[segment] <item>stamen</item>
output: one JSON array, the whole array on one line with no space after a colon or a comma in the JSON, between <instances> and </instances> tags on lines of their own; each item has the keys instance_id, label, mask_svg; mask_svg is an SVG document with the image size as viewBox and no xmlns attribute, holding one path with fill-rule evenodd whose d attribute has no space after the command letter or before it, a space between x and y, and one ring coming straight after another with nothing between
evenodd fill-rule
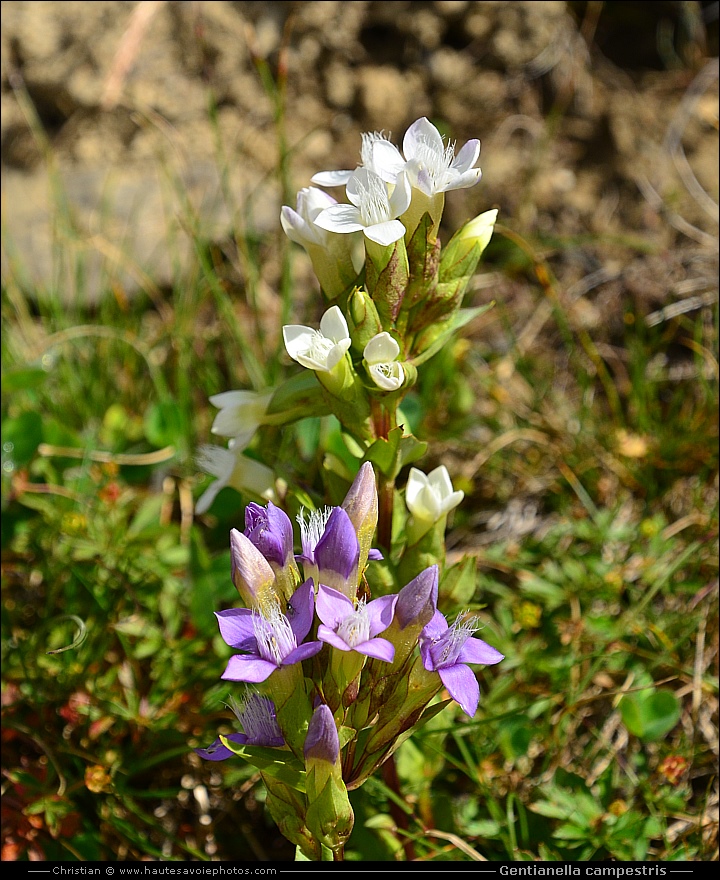
<instances>
[{"instance_id":1,"label":"stamen","mask_svg":"<svg viewBox=\"0 0 720 880\"><path fill-rule=\"evenodd\" d=\"M250 690L246 695L242 705L234 710L250 742L264 743L283 737L277 723L272 701L268 698Z\"/></svg>"},{"instance_id":2,"label":"stamen","mask_svg":"<svg viewBox=\"0 0 720 880\"><path fill-rule=\"evenodd\" d=\"M324 533L327 522L332 512L332 508L327 506L323 508L315 510L309 512L309 520L306 521L304 508L301 509L296 518L300 526L303 555L311 559L314 558L314 551L318 544Z\"/></svg>"},{"instance_id":3,"label":"stamen","mask_svg":"<svg viewBox=\"0 0 720 880\"><path fill-rule=\"evenodd\" d=\"M459 616L448 630L439 637L433 641L433 645L438 647L439 651L434 653L437 666L450 665L455 662L460 651L466 642L479 627L478 619L474 617L467 617L463 619Z\"/></svg>"},{"instance_id":4,"label":"stamen","mask_svg":"<svg viewBox=\"0 0 720 880\"><path fill-rule=\"evenodd\" d=\"M389 201L386 186L380 178L368 175L368 188L358 182L357 189L358 199L360 203L359 209L364 225L369 226L385 222L391 219Z\"/></svg>"},{"instance_id":5,"label":"stamen","mask_svg":"<svg viewBox=\"0 0 720 880\"><path fill-rule=\"evenodd\" d=\"M280 611L279 605L275 605L270 608L267 618L254 610L253 615L253 630L261 657L279 666L289 653L298 646L288 618Z\"/></svg>"},{"instance_id":6,"label":"stamen","mask_svg":"<svg viewBox=\"0 0 720 880\"><path fill-rule=\"evenodd\" d=\"M321 363L325 362L335 343L326 337L320 331L313 331L310 344L306 352L306 356Z\"/></svg>"}]
</instances>

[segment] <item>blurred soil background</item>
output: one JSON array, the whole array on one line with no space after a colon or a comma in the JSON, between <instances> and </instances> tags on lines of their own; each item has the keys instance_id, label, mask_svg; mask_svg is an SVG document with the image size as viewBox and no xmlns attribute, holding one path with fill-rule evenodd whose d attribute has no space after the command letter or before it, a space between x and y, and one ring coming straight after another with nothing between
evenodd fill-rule
<instances>
[{"instance_id":1,"label":"blurred soil background","mask_svg":"<svg viewBox=\"0 0 720 880\"><path fill-rule=\"evenodd\" d=\"M143 272L162 288L173 278L166 242L170 222L165 174L176 174L206 232L222 244L234 227L224 186L260 232L274 231L284 195L276 172L280 163L275 104L257 70L280 71L292 196L318 169L353 168L358 161L360 132L381 130L398 138L419 115L438 120L460 145L469 137L481 137L483 184L448 200L446 227L451 229L486 206L499 206L501 220L547 235L651 236L657 252L624 265L587 254L569 254L565 287L603 269L602 291L575 304L590 327L623 321L618 297L628 294L653 311L682 296L703 293L685 277L688 261L705 258L717 224L717 7L714 3L414 2L329 2L252 2L2 2L2 187L6 229L38 292L53 278L51 189L42 149L51 149L66 191L67 207L85 235L71 245L89 251L87 295L99 296L100 260L106 274L114 265L123 290L131 293ZM715 274L711 247L707 265L692 270L700 288ZM223 185L216 153L224 151L229 179ZM48 139L38 142L37 124ZM19 87L30 104L18 100Z\"/></svg>"},{"instance_id":2,"label":"blurred soil background","mask_svg":"<svg viewBox=\"0 0 720 880\"><path fill-rule=\"evenodd\" d=\"M572 460L564 445L580 434L575 412L563 411L553 396L538 410L533 379L516 367L527 357L546 365L537 381L574 389L577 361L568 358L567 335L586 353L587 395L607 395L609 409L631 398L639 380L662 382L665 395L716 381L718 268L718 2L334 2L3 2L2 11L2 280L26 295L29 318L53 296L88 320L108 297L122 310L144 296L159 327L177 280L194 271L198 228L240 321L246 313L247 267L237 259L237 229L253 229L259 243L258 277L251 278L272 350L277 350L282 314L279 212L316 171L356 167L362 131L384 130L398 144L408 124L425 115L460 146L472 136L482 140L480 185L448 195L442 229L452 231L472 216L496 206L507 236L497 235L472 294L475 305L492 300L502 304L470 328L455 356L471 365L468 405L435 388L427 435L442 437L432 454L465 484L470 512L452 535L452 555L544 533L556 519L547 498L558 492L558 470L543 461ZM161 788L170 790L179 778L182 797L160 796L145 836L132 830L139 814L97 818L107 826L97 858L190 857L199 848L207 858L292 858L292 849L264 820L249 778L236 787L232 801L208 769L189 759L180 742L169 757L180 769L163 771ZM717 471L706 441L717 442L716 420L706 412L701 423L671 425L673 449L641 426L610 419L596 428L609 457L586 466L595 505L612 508L626 498L625 521L640 522L644 503L655 502L676 530L707 530L717 503ZM11 813L2 858L45 858L62 835L83 849L61 823L78 820L73 810L52 821L46 805L29 818L22 792ZM317 320L321 306L309 262L299 250L293 255L294 320ZM222 332L210 299L192 320L198 359L215 357ZM641 366L628 350L627 335L638 325L665 338L659 354ZM705 853L716 853L716 792L704 800L693 827L705 836ZM10 739L8 765L34 772L36 748L16 732ZM492 454L515 439L526 440L513 467L484 470ZM27 734L18 678L3 690L3 704ZM102 760L88 760L87 797L109 790ZM716 696L701 724L710 759L717 732ZM494 784L506 791L522 787L522 771L496 768ZM69 701L60 714L67 740L78 723L77 706ZM717 663L717 629L712 620L702 633ZM179 725L185 739L203 729L199 714ZM459 413L465 416L462 438L445 429ZM38 325L27 346L41 352L45 330ZM573 645L579 623L573 617L560 642ZM104 731L97 727L81 748L96 750ZM241 366L235 365L232 388L250 384ZM209 815L229 817L212 838ZM588 501L569 473L578 507ZM622 684L621 673L597 687ZM212 412L204 417L207 441Z\"/></svg>"}]
</instances>

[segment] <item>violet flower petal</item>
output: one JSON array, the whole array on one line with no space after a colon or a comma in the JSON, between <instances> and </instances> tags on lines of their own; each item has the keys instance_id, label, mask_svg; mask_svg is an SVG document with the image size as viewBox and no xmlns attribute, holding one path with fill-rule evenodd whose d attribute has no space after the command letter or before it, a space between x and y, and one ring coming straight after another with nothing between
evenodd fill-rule
<instances>
[{"instance_id":1,"label":"violet flower petal","mask_svg":"<svg viewBox=\"0 0 720 880\"><path fill-rule=\"evenodd\" d=\"M248 609L243 608L239 609L230 609L214 613L218 621L221 636L229 646L239 650L256 651L256 640L253 625L253 612Z\"/></svg>"},{"instance_id":2,"label":"violet flower petal","mask_svg":"<svg viewBox=\"0 0 720 880\"><path fill-rule=\"evenodd\" d=\"M379 597L366 605L366 611L368 615L370 623L370 636L374 637L389 627L392 619L397 598L397 593L385 596Z\"/></svg>"},{"instance_id":3,"label":"violet flower petal","mask_svg":"<svg viewBox=\"0 0 720 880\"><path fill-rule=\"evenodd\" d=\"M222 761L236 755L228 747L224 745L218 737L211 745L206 748L195 748L194 750L202 759L213 761ZM238 744L243 745L248 743L248 737L242 733L236 734L228 734L225 738Z\"/></svg>"},{"instance_id":4,"label":"violet flower petal","mask_svg":"<svg viewBox=\"0 0 720 880\"><path fill-rule=\"evenodd\" d=\"M437 670L441 680L453 699L459 704L467 716L473 717L477 709L479 701L479 685L475 676L468 666L459 663L454 665L443 667Z\"/></svg>"},{"instance_id":5,"label":"violet flower petal","mask_svg":"<svg viewBox=\"0 0 720 880\"><path fill-rule=\"evenodd\" d=\"M335 631L346 617L354 611L353 602L343 594L336 590L321 584L318 589L315 606L319 619L328 627Z\"/></svg>"},{"instance_id":6,"label":"violet flower petal","mask_svg":"<svg viewBox=\"0 0 720 880\"><path fill-rule=\"evenodd\" d=\"M279 566L284 566L293 553L293 534L292 523L284 511L270 502L264 507L251 501L247 506L245 512L245 534L253 544L269 562L274 562Z\"/></svg>"},{"instance_id":7,"label":"violet flower petal","mask_svg":"<svg viewBox=\"0 0 720 880\"><path fill-rule=\"evenodd\" d=\"M391 642L380 637L375 637L370 640L357 645L352 649L366 656L388 662L392 662L395 654L395 649Z\"/></svg>"},{"instance_id":8,"label":"violet flower petal","mask_svg":"<svg viewBox=\"0 0 720 880\"><path fill-rule=\"evenodd\" d=\"M474 663L488 665L492 665L497 663L504 659L504 655L482 640L475 637L471 637L465 643L459 652L458 659L459 663Z\"/></svg>"},{"instance_id":9,"label":"violet flower petal","mask_svg":"<svg viewBox=\"0 0 720 880\"><path fill-rule=\"evenodd\" d=\"M353 650L345 641L342 637L337 634L335 630L321 623L318 627L318 637L321 641L325 642L338 649L347 652Z\"/></svg>"},{"instance_id":10,"label":"violet flower petal","mask_svg":"<svg viewBox=\"0 0 720 880\"><path fill-rule=\"evenodd\" d=\"M289 666L313 656L319 652L322 648L322 641L311 641L300 645L288 654L281 663L281 666Z\"/></svg>"},{"instance_id":11,"label":"violet flower petal","mask_svg":"<svg viewBox=\"0 0 720 880\"><path fill-rule=\"evenodd\" d=\"M356 570L359 559L359 546L356 532L348 515L342 507L335 507L327 521L324 532L315 549L315 561L319 569L336 572L343 578L347 578Z\"/></svg>"},{"instance_id":12,"label":"violet flower petal","mask_svg":"<svg viewBox=\"0 0 720 880\"><path fill-rule=\"evenodd\" d=\"M308 726L304 747L304 754L306 761L312 759L325 761L334 765L338 758L340 750L339 736L332 712L326 704L320 704L314 711Z\"/></svg>"},{"instance_id":13,"label":"violet flower petal","mask_svg":"<svg viewBox=\"0 0 720 880\"><path fill-rule=\"evenodd\" d=\"M229 660L225 671L221 676L222 680L240 681L254 683L259 683L265 681L278 668L276 664L255 655L234 655Z\"/></svg>"},{"instance_id":14,"label":"violet flower petal","mask_svg":"<svg viewBox=\"0 0 720 880\"><path fill-rule=\"evenodd\" d=\"M314 595L314 584L312 578L308 579L296 589L288 604L287 615L292 630L298 643L304 640L311 628L313 619Z\"/></svg>"}]
</instances>

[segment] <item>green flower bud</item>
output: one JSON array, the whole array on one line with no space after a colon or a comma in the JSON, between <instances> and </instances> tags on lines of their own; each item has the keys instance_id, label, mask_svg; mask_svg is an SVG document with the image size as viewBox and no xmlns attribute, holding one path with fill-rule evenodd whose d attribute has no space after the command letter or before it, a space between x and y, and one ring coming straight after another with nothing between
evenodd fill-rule
<instances>
[{"instance_id":1,"label":"green flower bud","mask_svg":"<svg viewBox=\"0 0 720 880\"><path fill-rule=\"evenodd\" d=\"M352 343L352 348L359 353L362 352L369 340L382 331L382 326L377 309L372 299L364 288L356 287L348 298L348 321Z\"/></svg>"}]
</instances>

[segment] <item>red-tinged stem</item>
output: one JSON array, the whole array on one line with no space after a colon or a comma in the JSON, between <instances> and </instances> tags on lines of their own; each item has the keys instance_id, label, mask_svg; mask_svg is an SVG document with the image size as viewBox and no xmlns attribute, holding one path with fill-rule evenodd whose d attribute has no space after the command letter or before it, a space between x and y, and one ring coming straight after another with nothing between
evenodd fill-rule
<instances>
[{"instance_id":1,"label":"red-tinged stem","mask_svg":"<svg viewBox=\"0 0 720 880\"><path fill-rule=\"evenodd\" d=\"M380 547L389 554L391 550L394 492L394 478L389 477L378 469L378 515L377 538ZM390 432L395 426L395 411L390 412L378 399L373 399L371 403L374 432L376 437L387 440Z\"/></svg>"}]
</instances>

